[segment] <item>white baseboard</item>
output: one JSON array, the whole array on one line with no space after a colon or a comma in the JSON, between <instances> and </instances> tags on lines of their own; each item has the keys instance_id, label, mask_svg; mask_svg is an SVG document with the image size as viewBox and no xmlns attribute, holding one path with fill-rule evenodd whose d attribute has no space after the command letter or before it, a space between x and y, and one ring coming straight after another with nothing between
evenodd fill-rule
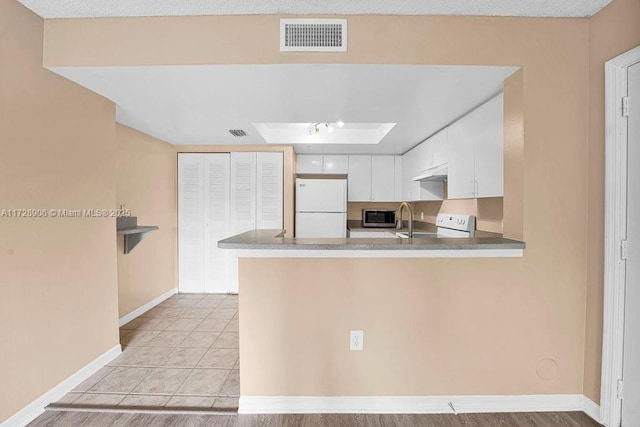
<instances>
[{"instance_id":1,"label":"white baseboard","mask_svg":"<svg viewBox=\"0 0 640 427\"><path fill-rule=\"evenodd\" d=\"M554 395L515 395L493 396L395 396L381 397L377 396L349 397L283 397L261 396L240 396L238 413L243 414L303 413L334 413L431 414L454 413L449 404L450 402L458 413L517 412L581 411L584 409L584 396L579 394L559 394Z\"/></svg>"},{"instance_id":2,"label":"white baseboard","mask_svg":"<svg viewBox=\"0 0 640 427\"><path fill-rule=\"evenodd\" d=\"M25 426L43 413L47 405L58 400L115 358L122 353L121 344L118 344L85 366L31 403L1 424L2 427L10 427Z\"/></svg>"},{"instance_id":3,"label":"white baseboard","mask_svg":"<svg viewBox=\"0 0 640 427\"><path fill-rule=\"evenodd\" d=\"M127 314L119 319L119 326L121 327L136 318L153 308L164 301L177 293L177 289L173 289L166 292L158 297L138 308Z\"/></svg>"},{"instance_id":4,"label":"white baseboard","mask_svg":"<svg viewBox=\"0 0 640 427\"><path fill-rule=\"evenodd\" d=\"M603 423L600 420L600 406L584 395L583 412L595 421L599 423Z\"/></svg>"}]
</instances>

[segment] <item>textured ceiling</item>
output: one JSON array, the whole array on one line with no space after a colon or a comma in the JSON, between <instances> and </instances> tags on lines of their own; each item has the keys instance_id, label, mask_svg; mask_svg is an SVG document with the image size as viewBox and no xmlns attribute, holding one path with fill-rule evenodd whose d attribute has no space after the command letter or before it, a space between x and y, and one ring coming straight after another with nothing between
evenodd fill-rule
<instances>
[{"instance_id":1,"label":"textured ceiling","mask_svg":"<svg viewBox=\"0 0 640 427\"><path fill-rule=\"evenodd\" d=\"M587 17L593 15L612 0L324 0L320 1L314 0L17 0L44 18L117 17L140 16L232 15L253 14L276 14L293 15L306 14L355 15L378 14L401 15L465 15L555 17Z\"/></svg>"}]
</instances>

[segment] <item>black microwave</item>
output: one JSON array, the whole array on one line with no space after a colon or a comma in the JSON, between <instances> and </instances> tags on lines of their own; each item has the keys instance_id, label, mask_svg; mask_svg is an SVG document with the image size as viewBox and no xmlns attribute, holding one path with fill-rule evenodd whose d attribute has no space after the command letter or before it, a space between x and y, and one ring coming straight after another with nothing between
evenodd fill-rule
<instances>
[{"instance_id":1,"label":"black microwave","mask_svg":"<svg viewBox=\"0 0 640 427\"><path fill-rule=\"evenodd\" d=\"M391 228L396 226L396 212L393 210L366 209L362 209L362 226L367 228L371 227L372 228Z\"/></svg>"}]
</instances>

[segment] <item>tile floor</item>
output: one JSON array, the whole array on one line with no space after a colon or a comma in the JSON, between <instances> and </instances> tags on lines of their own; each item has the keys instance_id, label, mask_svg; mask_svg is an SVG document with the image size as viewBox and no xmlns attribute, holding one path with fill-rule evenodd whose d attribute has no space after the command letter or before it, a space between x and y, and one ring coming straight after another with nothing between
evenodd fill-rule
<instances>
[{"instance_id":1,"label":"tile floor","mask_svg":"<svg viewBox=\"0 0 640 427\"><path fill-rule=\"evenodd\" d=\"M177 294L121 328L120 335L123 351L121 355L54 404L75 407L99 406L140 408L159 407L167 409L180 408L192 408L237 409L239 393L238 314L238 295L210 294Z\"/></svg>"}]
</instances>

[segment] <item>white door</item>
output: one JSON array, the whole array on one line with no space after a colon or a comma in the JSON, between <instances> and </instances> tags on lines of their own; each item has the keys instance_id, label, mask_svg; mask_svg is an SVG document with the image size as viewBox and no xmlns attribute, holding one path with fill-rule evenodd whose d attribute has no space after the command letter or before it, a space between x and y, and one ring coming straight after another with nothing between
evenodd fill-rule
<instances>
[{"instance_id":1,"label":"white door","mask_svg":"<svg viewBox=\"0 0 640 427\"><path fill-rule=\"evenodd\" d=\"M348 201L371 201L371 156L364 155L349 156L348 192Z\"/></svg>"},{"instance_id":2,"label":"white door","mask_svg":"<svg viewBox=\"0 0 640 427\"><path fill-rule=\"evenodd\" d=\"M311 238L333 238L346 237L347 223L347 216L346 212L340 213L312 213L296 212L296 238L310 237Z\"/></svg>"},{"instance_id":3,"label":"white door","mask_svg":"<svg viewBox=\"0 0 640 427\"><path fill-rule=\"evenodd\" d=\"M628 68L628 95L629 99L628 138L627 148L628 152L627 238L628 244L628 254L626 264L625 308L624 331L623 376L624 390L622 404L622 427L640 426L640 252L640 81L640 62Z\"/></svg>"},{"instance_id":4,"label":"white door","mask_svg":"<svg viewBox=\"0 0 640 427\"><path fill-rule=\"evenodd\" d=\"M231 213L231 235L239 234L256 228L256 152L235 152L231 154L231 179L230 183L231 189L230 193Z\"/></svg>"},{"instance_id":5,"label":"white door","mask_svg":"<svg viewBox=\"0 0 640 427\"><path fill-rule=\"evenodd\" d=\"M256 229L282 229L283 225L283 152L259 152L257 155L257 187L256 202L257 206L256 215Z\"/></svg>"},{"instance_id":6,"label":"white door","mask_svg":"<svg viewBox=\"0 0 640 427\"><path fill-rule=\"evenodd\" d=\"M371 187L372 201L394 201L395 189L394 181L395 175L395 165L394 156L371 156Z\"/></svg>"},{"instance_id":7,"label":"white door","mask_svg":"<svg viewBox=\"0 0 640 427\"><path fill-rule=\"evenodd\" d=\"M179 153L178 158L178 240L179 262L179 292L190 293L197 293L204 292L204 248L205 244L204 221L204 200L203 193L204 159L203 154L193 153Z\"/></svg>"},{"instance_id":8,"label":"white door","mask_svg":"<svg viewBox=\"0 0 640 427\"><path fill-rule=\"evenodd\" d=\"M296 212L346 212L346 180L342 179L302 179L298 178L296 181Z\"/></svg>"},{"instance_id":9,"label":"white door","mask_svg":"<svg viewBox=\"0 0 640 427\"><path fill-rule=\"evenodd\" d=\"M229 222L230 214L229 198L230 194L230 155L226 153L203 154L204 160L204 212L205 230L204 263L205 268L204 291L208 293L219 293L230 292L229 251L217 248L217 242L230 236Z\"/></svg>"}]
</instances>

